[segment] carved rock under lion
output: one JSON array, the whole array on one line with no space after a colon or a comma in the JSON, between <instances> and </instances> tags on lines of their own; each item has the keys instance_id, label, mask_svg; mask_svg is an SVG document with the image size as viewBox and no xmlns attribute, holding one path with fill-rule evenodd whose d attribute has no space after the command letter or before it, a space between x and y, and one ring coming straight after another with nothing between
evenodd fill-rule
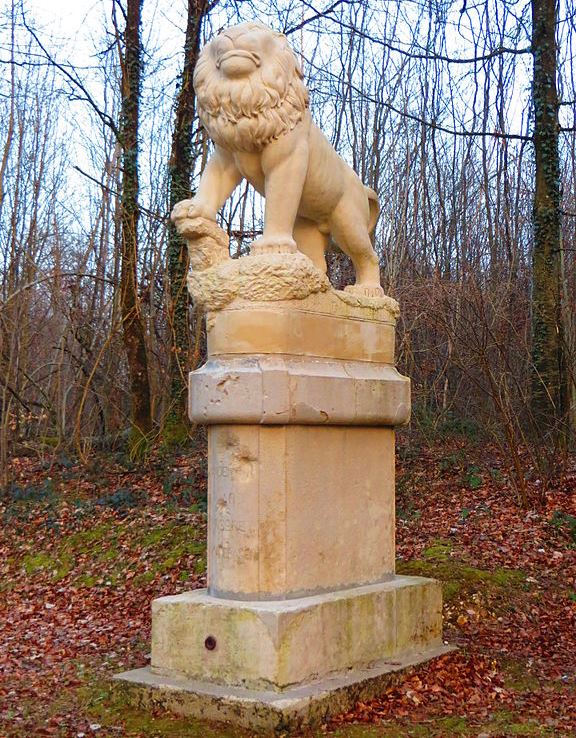
<instances>
[{"instance_id":1,"label":"carved rock under lion","mask_svg":"<svg viewBox=\"0 0 576 738\"><path fill-rule=\"evenodd\" d=\"M394 319L399 315L398 302L387 296L378 297L363 294L361 285L353 285L342 291L333 289L326 275L316 268L311 260L301 252L289 253L262 253L236 259L230 259L228 236L225 231L212 221L204 218L180 218L175 221L178 232L187 240L191 271L188 276L188 287L195 304L206 311L220 310L237 298L252 301L265 301L301 300L313 294L330 291L335 297L349 305L379 309L384 307Z\"/></svg>"},{"instance_id":2,"label":"carved rock under lion","mask_svg":"<svg viewBox=\"0 0 576 738\"><path fill-rule=\"evenodd\" d=\"M202 217L215 221L218 212L243 178L265 197L263 233L252 245L252 253L270 250L301 251L307 255L321 272L326 273L325 251L329 245L329 236L352 259L356 274L356 283L372 296L383 297L378 260L370 238L379 214L378 195L363 183L350 166L342 159L312 120L309 109L309 98L297 56L284 35L258 23L244 23L224 30L205 46L199 56L193 77L200 120L215 144L214 152L206 164L193 198L176 203L172 215L173 220Z\"/></svg>"},{"instance_id":3,"label":"carved rock under lion","mask_svg":"<svg viewBox=\"0 0 576 738\"><path fill-rule=\"evenodd\" d=\"M188 277L188 287L196 306L208 311L221 309L237 297L257 301L301 299L311 294L329 289L330 284L326 276L320 273L308 258L301 253L287 254L266 253L248 258L231 259L229 255L229 242L227 233L213 221L203 218L181 218L176 221L177 230L187 241L191 271Z\"/></svg>"}]
</instances>

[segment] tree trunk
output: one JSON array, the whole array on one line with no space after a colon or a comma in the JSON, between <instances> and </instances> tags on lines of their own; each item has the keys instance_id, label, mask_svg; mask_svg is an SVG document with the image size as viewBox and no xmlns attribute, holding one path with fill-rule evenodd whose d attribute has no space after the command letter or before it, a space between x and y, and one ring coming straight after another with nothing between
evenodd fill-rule
<instances>
[{"instance_id":1,"label":"tree trunk","mask_svg":"<svg viewBox=\"0 0 576 738\"><path fill-rule=\"evenodd\" d=\"M120 297L123 326L123 338L127 356L130 378L130 389L132 405L132 430L130 443L131 453L141 453L145 449L147 436L152 428L151 405L144 323L142 318L138 290L137 268L139 205L138 149L140 86L142 58L140 31L142 0L127 0L122 67L122 107L119 133L122 152L121 244L121 274Z\"/></svg>"},{"instance_id":2,"label":"tree trunk","mask_svg":"<svg viewBox=\"0 0 576 738\"><path fill-rule=\"evenodd\" d=\"M557 93L556 0L532 0L533 101L535 118L534 137L536 176L533 210L534 243L533 250L532 299L532 353L531 410L537 433L558 446L563 446L566 439L567 428L568 380L567 376L563 321L562 287L561 198L560 192L558 100Z\"/></svg>"},{"instance_id":3,"label":"tree trunk","mask_svg":"<svg viewBox=\"0 0 576 738\"><path fill-rule=\"evenodd\" d=\"M188 430L186 399L187 374L190 369L191 337L189 314L189 300L186 279L188 268L188 257L186 243L178 234L172 223L168 225L167 259L169 280L169 295L168 318L171 333L170 384L169 406L164 421L162 436L164 445L180 444L187 438ZM192 135L195 116L195 96L193 88L193 72L198 56L201 40L202 21L209 4L208 0L188 0L188 8L183 70L175 110L175 121L170 160L168 165L170 209L178 202L191 196L191 180L193 164Z\"/></svg>"}]
</instances>

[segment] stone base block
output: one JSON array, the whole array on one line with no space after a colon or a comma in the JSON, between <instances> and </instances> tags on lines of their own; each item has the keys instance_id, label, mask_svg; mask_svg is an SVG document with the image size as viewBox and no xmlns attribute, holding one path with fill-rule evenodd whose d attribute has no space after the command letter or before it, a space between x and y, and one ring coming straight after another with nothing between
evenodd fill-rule
<instances>
[{"instance_id":1,"label":"stone base block","mask_svg":"<svg viewBox=\"0 0 576 738\"><path fill-rule=\"evenodd\" d=\"M353 669L369 668L375 661L441 646L442 613L441 588L437 581L420 577L395 576L381 583L287 600L243 602L212 597L202 590L157 599L153 603L151 668L157 675L174 676L249 689L278 691Z\"/></svg>"},{"instance_id":2,"label":"stone base block","mask_svg":"<svg viewBox=\"0 0 576 738\"><path fill-rule=\"evenodd\" d=\"M365 669L360 669L279 692L270 690L259 691L223 686L172 676L161 676L146 668L126 672L115 677L115 688L122 691L127 701L142 709L148 710L159 707L180 715L209 721L226 722L270 735L275 733L282 734L320 725L339 713L349 710L359 701L365 701L376 697L400 679L407 669L451 651L453 647L441 644L413 654L396 657L392 660L382 660Z\"/></svg>"}]
</instances>

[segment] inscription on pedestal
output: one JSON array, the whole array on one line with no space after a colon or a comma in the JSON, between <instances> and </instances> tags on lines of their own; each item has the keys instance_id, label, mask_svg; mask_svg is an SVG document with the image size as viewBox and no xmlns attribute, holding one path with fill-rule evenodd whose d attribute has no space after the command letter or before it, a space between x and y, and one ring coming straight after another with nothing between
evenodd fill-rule
<instances>
[{"instance_id":1,"label":"inscription on pedestal","mask_svg":"<svg viewBox=\"0 0 576 738\"><path fill-rule=\"evenodd\" d=\"M231 558L232 554L231 540L233 536L248 534L250 529L247 521L236 516L234 503L235 497L234 492L227 490L216 500L215 509L215 530L217 534L216 551L216 555L219 559L226 560Z\"/></svg>"},{"instance_id":2,"label":"inscription on pedestal","mask_svg":"<svg viewBox=\"0 0 576 738\"><path fill-rule=\"evenodd\" d=\"M233 561L251 556L251 550L257 540L257 532L247 515L250 509L250 496L246 494L253 480L257 478L257 458L248 446L239 442L238 434L230 431L220 437L216 446L215 458L211 459L210 492L210 525L213 542L209 559L209 572L218 579L217 572L221 571L221 567L228 568Z\"/></svg>"}]
</instances>

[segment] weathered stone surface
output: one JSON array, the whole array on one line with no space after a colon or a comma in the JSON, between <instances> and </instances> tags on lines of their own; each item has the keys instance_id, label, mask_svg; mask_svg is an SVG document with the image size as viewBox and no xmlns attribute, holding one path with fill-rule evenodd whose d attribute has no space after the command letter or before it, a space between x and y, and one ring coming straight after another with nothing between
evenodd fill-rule
<instances>
[{"instance_id":1,"label":"weathered stone surface","mask_svg":"<svg viewBox=\"0 0 576 738\"><path fill-rule=\"evenodd\" d=\"M208 351L210 356L227 355L272 355L283 354L384 364L394 364L395 323L398 313L398 304L391 298L361 298L342 291L330 290L297 300L272 302L260 302L237 300L223 309L208 315Z\"/></svg>"},{"instance_id":2,"label":"weathered stone surface","mask_svg":"<svg viewBox=\"0 0 576 738\"><path fill-rule=\"evenodd\" d=\"M193 272L199 272L212 268L219 264L230 261L229 246L229 235L213 221L203 218L187 218L179 223L178 231L182 237L186 239L188 244L189 265Z\"/></svg>"},{"instance_id":3,"label":"weathered stone surface","mask_svg":"<svg viewBox=\"0 0 576 738\"><path fill-rule=\"evenodd\" d=\"M192 218L179 221L179 231L187 240L191 269L187 280L188 288L196 305L207 311L218 311L231 306L246 307L247 303L262 302L261 308L270 310L279 307L278 303L288 303L284 307L299 307L297 302L311 296L316 305L315 314L321 314L320 305L329 313L341 310L344 305L364 311L364 317L377 318L378 313L393 321L398 314L398 303L382 293L375 294L372 288L359 285L351 285L343 290L332 290L326 274L315 266L309 257L300 251L260 253L233 259L228 254L228 235L213 222L204 218Z\"/></svg>"},{"instance_id":4,"label":"weathered stone surface","mask_svg":"<svg viewBox=\"0 0 576 738\"><path fill-rule=\"evenodd\" d=\"M353 669L362 669L381 659L441 646L442 612L440 584L436 581L419 577L396 576L385 582L289 600L239 602L211 596L204 590L159 598L153 602L152 657L151 668L157 674L176 674L193 679L246 688L281 690ZM215 648L209 650L206 645L207 638L212 638Z\"/></svg>"},{"instance_id":5,"label":"weathered stone surface","mask_svg":"<svg viewBox=\"0 0 576 738\"><path fill-rule=\"evenodd\" d=\"M196 305L206 310L220 310L239 297L246 300L271 302L303 299L314 293L329 290L330 284L326 276L316 268L308 257L301 252L287 254L283 253L272 253L225 260L203 270L192 270L188 276L188 287ZM197 250L195 241L188 239L188 251L194 254Z\"/></svg>"},{"instance_id":6,"label":"weathered stone surface","mask_svg":"<svg viewBox=\"0 0 576 738\"><path fill-rule=\"evenodd\" d=\"M180 677L159 675L146 668L128 672L115 676L115 688L121 690L127 700L143 709L150 710L159 707L181 715L211 721L227 722L260 732L264 735L282 734L320 725L339 713L349 710L359 701L367 701L382 693L405 675L407 671L421 663L453 650L452 646L441 645L419 652L375 663L368 668L353 671L280 692L268 690L257 691L192 680Z\"/></svg>"},{"instance_id":7,"label":"weathered stone surface","mask_svg":"<svg viewBox=\"0 0 576 738\"><path fill-rule=\"evenodd\" d=\"M232 356L213 358L189 376L189 413L191 421L204 424L330 425L395 427L406 423L410 416L410 381L390 365L377 365L373 363L266 355L255 357Z\"/></svg>"},{"instance_id":8,"label":"weathered stone surface","mask_svg":"<svg viewBox=\"0 0 576 738\"><path fill-rule=\"evenodd\" d=\"M410 380L398 373L394 366L394 331L396 303L388 298L384 300L342 301L336 291L313 295L304 299L272 303L238 300L224 309L208 314L208 363L190 374L189 397L190 416L193 421L206 424L276 424L379 426L391 427L408 422L410 411Z\"/></svg>"},{"instance_id":9,"label":"weathered stone surface","mask_svg":"<svg viewBox=\"0 0 576 738\"><path fill-rule=\"evenodd\" d=\"M278 598L375 582L394 572L394 436L392 429L356 427L285 425L274 426L244 425L214 425L209 428L208 473L209 497L208 576L211 593L243 599Z\"/></svg>"}]
</instances>

